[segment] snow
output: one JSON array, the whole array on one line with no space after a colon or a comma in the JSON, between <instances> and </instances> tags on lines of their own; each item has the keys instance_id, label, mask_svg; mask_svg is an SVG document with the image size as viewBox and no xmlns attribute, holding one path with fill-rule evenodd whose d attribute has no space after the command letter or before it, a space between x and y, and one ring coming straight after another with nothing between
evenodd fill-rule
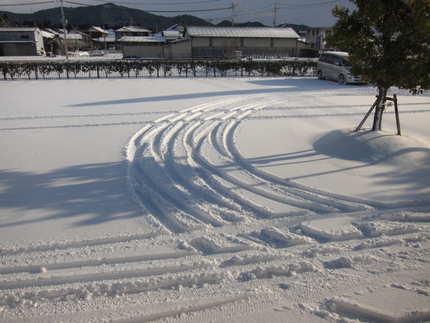
<instances>
[{"instance_id":1,"label":"snow","mask_svg":"<svg viewBox=\"0 0 430 323\"><path fill-rule=\"evenodd\" d=\"M418 322L430 320L429 288L430 148L430 98L428 93L416 97L395 88L399 102L402 136L397 135L393 107L387 107L383 122L383 132L369 132L370 119L358 133L354 131L375 99L375 89L370 85L344 86L310 77L264 77L218 78L169 78L0 81L0 151L0 322L144 322L156 320L174 322L383 322Z\"/></svg>"}]
</instances>

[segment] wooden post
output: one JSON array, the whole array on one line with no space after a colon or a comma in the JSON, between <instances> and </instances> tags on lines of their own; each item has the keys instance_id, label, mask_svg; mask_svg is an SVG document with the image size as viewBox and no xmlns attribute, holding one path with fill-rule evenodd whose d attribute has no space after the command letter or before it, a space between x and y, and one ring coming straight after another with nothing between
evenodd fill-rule
<instances>
[{"instance_id":1,"label":"wooden post","mask_svg":"<svg viewBox=\"0 0 430 323\"><path fill-rule=\"evenodd\" d=\"M399 116L397 100L397 98L396 94L393 95L395 102L394 100L395 105L395 109L396 119L397 129L398 135L401 135L400 121Z\"/></svg>"},{"instance_id":2,"label":"wooden post","mask_svg":"<svg viewBox=\"0 0 430 323\"><path fill-rule=\"evenodd\" d=\"M400 135L401 135L400 121L399 116L397 100L397 97L395 93L393 96L393 99L389 98L386 98L394 102L395 116L396 116L397 134Z\"/></svg>"},{"instance_id":3,"label":"wooden post","mask_svg":"<svg viewBox=\"0 0 430 323\"><path fill-rule=\"evenodd\" d=\"M35 74L35 78L37 81L38 77L38 67L37 62L36 64L34 64Z\"/></svg>"},{"instance_id":4,"label":"wooden post","mask_svg":"<svg viewBox=\"0 0 430 323\"><path fill-rule=\"evenodd\" d=\"M372 112L373 110L376 106L378 99L376 99L374 103L371 107L368 112L363 119L359 125L356 129L355 131L359 131L365 122Z\"/></svg>"}]
</instances>

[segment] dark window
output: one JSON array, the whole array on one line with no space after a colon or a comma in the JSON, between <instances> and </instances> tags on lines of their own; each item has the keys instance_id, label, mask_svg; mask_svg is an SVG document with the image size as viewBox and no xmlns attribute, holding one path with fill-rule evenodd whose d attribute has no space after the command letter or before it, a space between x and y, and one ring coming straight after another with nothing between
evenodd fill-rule
<instances>
[{"instance_id":1,"label":"dark window","mask_svg":"<svg viewBox=\"0 0 430 323\"><path fill-rule=\"evenodd\" d=\"M30 39L28 35L21 35L21 39Z\"/></svg>"},{"instance_id":2,"label":"dark window","mask_svg":"<svg viewBox=\"0 0 430 323\"><path fill-rule=\"evenodd\" d=\"M340 59L337 57L333 57L333 64L338 66L342 65L340 63Z\"/></svg>"},{"instance_id":3,"label":"dark window","mask_svg":"<svg viewBox=\"0 0 430 323\"><path fill-rule=\"evenodd\" d=\"M326 54L322 54L320 57L319 61L324 62L326 62L327 56Z\"/></svg>"},{"instance_id":4,"label":"dark window","mask_svg":"<svg viewBox=\"0 0 430 323\"><path fill-rule=\"evenodd\" d=\"M352 66L352 64L350 62L348 57L342 57L341 59L344 66Z\"/></svg>"},{"instance_id":5,"label":"dark window","mask_svg":"<svg viewBox=\"0 0 430 323\"><path fill-rule=\"evenodd\" d=\"M333 62L333 58L335 58L331 55L327 55L326 60L324 60L328 63L332 64Z\"/></svg>"}]
</instances>

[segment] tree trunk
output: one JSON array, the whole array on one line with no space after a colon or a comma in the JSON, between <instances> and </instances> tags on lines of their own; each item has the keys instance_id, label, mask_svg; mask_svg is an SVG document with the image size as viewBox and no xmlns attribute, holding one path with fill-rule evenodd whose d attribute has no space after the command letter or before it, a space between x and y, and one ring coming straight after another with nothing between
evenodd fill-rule
<instances>
[{"instance_id":1,"label":"tree trunk","mask_svg":"<svg viewBox=\"0 0 430 323\"><path fill-rule=\"evenodd\" d=\"M387 93L388 93L389 87L379 86L378 87L379 93L376 106L373 123L372 131L379 131L381 130L382 120L382 116L385 109L385 105Z\"/></svg>"}]
</instances>

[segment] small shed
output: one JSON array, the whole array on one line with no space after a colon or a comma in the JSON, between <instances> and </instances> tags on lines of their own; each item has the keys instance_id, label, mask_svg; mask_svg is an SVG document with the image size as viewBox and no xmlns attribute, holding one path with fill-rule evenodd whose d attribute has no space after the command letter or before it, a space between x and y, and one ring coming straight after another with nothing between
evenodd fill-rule
<instances>
[{"instance_id":1,"label":"small shed","mask_svg":"<svg viewBox=\"0 0 430 323\"><path fill-rule=\"evenodd\" d=\"M18 27L2 27L0 30L0 56L31 56L44 55L45 53L42 31L36 27L32 28Z\"/></svg>"},{"instance_id":2,"label":"small shed","mask_svg":"<svg viewBox=\"0 0 430 323\"><path fill-rule=\"evenodd\" d=\"M121 44L123 55L124 58L131 57L159 58L164 58L164 53L163 46L166 42L166 38L163 36L149 36L145 37L139 36L124 36L116 41Z\"/></svg>"}]
</instances>

